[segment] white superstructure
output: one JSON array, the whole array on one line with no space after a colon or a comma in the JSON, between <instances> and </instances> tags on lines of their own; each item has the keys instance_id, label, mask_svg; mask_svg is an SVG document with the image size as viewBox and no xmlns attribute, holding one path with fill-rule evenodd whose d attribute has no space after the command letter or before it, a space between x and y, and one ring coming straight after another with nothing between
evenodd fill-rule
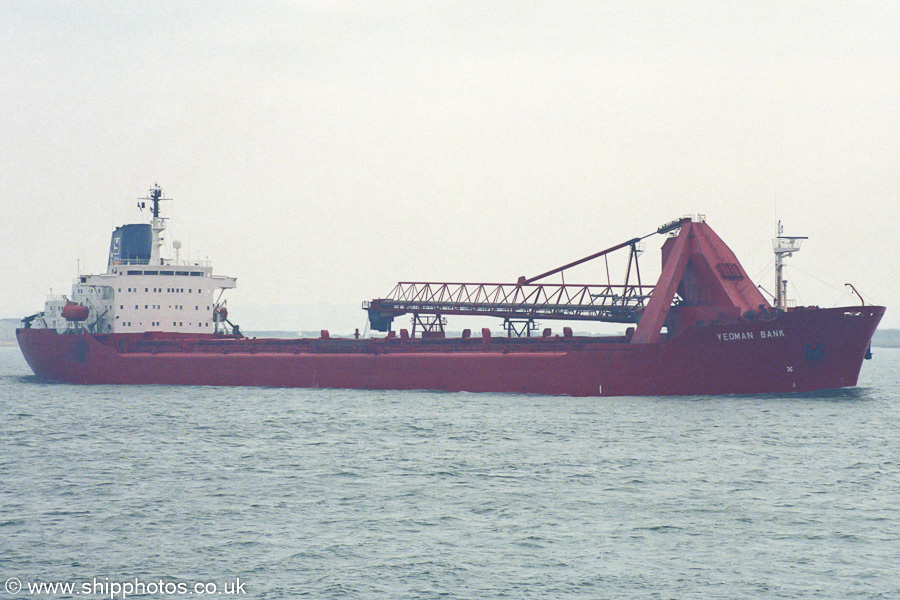
<instances>
[{"instance_id":1,"label":"white superstructure","mask_svg":"<svg viewBox=\"0 0 900 600\"><path fill-rule=\"evenodd\" d=\"M213 275L211 266L206 261L181 261L176 248L176 259L161 258L162 236L166 219L159 217L159 202L163 200L160 186L153 186L147 199L151 202L152 223L127 225L117 228L113 234L107 272L95 275L79 275L73 284L71 297L49 296L44 311L31 319L31 327L53 328L59 332L85 330L96 334L148 332L214 333L223 329L226 315L221 297L224 290L236 287L236 278ZM138 203L141 208L147 207L145 203Z\"/></svg>"}]
</instances>

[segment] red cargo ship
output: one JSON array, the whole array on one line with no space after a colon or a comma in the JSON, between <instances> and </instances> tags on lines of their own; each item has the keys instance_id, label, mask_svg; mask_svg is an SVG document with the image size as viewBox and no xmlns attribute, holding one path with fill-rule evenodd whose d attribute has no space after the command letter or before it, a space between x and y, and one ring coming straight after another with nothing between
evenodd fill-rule
<instances>
[{"instance_id":1,"label":"red cargo ship","mask_svg":"<svg viewBox=\"0 0 900 600\"><path fill-rule=\"evenodd\" d=\"M156 185L142 204L151 203L152 223L124 225L113 233L107 273L77 277L71 298L50 297L44 311L25 319L16 336L27 362L40 379L73 383L100 384L230 385L562 394L577 396L744 394L801 392L854 386L885 307L865 305L830 309L788 306L782 274L783 258L798 250L801 238L780 235L774 241L777 283L774 306L761 294L732 252L701 218L678 219L641 238L635 238L532 278L520 277L515 284L455 283L399 283L388 296L364 303L373 330L387 333L382 337L333 338L325 331L311 339L247 338L228 319L221 292L236 285L235 278L213 275L209 264L179 260L160 257L165 219L160 217L161 190ZM617 251L629 252L624 284L566 284L564 277L568 269ZM631 325L623 336L574 336L570 326L558 333L536 326L536 320L601 321ZM644 239L656 234L668 235L662 246L662 272L655 285L642 284L638 260ZM446 315L490 316L503 319L505 335L496 335L486 328L476 335L465 329L459 338L445 335ZM392 331L393 318L412 314L412 330ZM546 283L548 277L559 274L563 283Z\"/></svg>"}]
</instances>

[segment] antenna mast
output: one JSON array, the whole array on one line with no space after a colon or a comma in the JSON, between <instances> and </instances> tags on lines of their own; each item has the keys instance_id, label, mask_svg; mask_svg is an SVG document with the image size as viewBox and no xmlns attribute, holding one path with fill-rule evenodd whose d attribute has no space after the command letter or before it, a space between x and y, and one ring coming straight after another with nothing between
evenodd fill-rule
<instances>
[{"instance_id":1,"label":"antenna mast","mask_svg":"<svg viewBox=\"0 0 900 600\"><path fill-rule=\"evenodd\" d=\"M782 223L779 219L778 224L778 235L773 241L773 245L775 256L776 288L776 304L775 308L782 311L786 310L787 304L787 282L783 277L784 258L792 256L793 253L799 251L802 241L809 238L804 236L784 236Z\"/></svg>"},{"instance_id":2,"label":"antenna mast","mask_svg":"<svg viewBox=\"0 0 900 600\"><path fill-rule=\"evenodd\" d=\"M155 184L149 191L148 197L138 199L151 202L151 208L152 222L151 229L152 233L151 252L149 263L153 265L162 264L160 253L161 247L163 243L162 232L164 231L166 218L160 217L160 208L159 203L162 201L167 201L172 199L162 197L162 190L158 184ZM141 210L146 206L145 202L139 202L138 206Z\"/></svg>"}]
</instances>

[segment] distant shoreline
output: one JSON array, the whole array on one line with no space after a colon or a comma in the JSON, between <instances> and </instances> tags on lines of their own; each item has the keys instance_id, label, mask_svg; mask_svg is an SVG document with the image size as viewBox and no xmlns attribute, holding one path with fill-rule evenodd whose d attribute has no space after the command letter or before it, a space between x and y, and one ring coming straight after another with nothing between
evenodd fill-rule
<instances>
[{"instance_id":1,"label":"distant shoreline","mask_svg":"<svg viewBox=\"0 0 900 600\"><path fill-rule=\"evenodd\" d=\"M872 342L872 346L887 348L900 348L900 329L885 329L883 330L876 330Z\"/></svg>"}]
</instances>

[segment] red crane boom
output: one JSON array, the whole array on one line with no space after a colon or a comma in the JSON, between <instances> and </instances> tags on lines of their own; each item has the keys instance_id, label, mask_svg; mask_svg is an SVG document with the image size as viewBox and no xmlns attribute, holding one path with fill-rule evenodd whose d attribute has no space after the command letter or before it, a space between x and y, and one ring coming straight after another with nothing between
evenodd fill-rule
<instances>
[{"instance_id":1,"label":"red crane boom","mask_svg":"<svg viewBox=\"0 0 900 600\"><path fill-rule=\"evenodd\" d=\"M371 328L380 331L389 331L394 317L409 313L421 322L420 315L433 315L438 318L432 322L441 325L441 315L488 316L502 318L507 321L531 322L535 319L551 319L637 323L641 309L650 296L654 286L641 284L637 258L640 252L637 245L647 236L677 229L683 220L677 220L642 238L635 238L531 278L520 277L516 284L485 283L399 282L387 297L365 302L362 307L368 311ZM624 248L630 248L629 264L624 285L598 284L533 283L545 278ZM637 284L629 283L632 267L636 273Z\"/></svg>"},{"instance_id":2,"label":"red crane boom","mask_svg":"<svg viewBox=\"0 0 900 600\"><path fill-rule=\"evenodd\" d=\"M425 333L443 333L444 315L488 316L504 319L506 329L511 333L530 335L535 319L594 321L638 324L631 342L646 343L658 340L663 326L667 326L670 331L691 321L739 317L752 310L768 310L772 308L752 283L731 251L702 219L682 218L663 225L650 234L624 242L531 278L520 277L517 283L463 283L399 282L388 296L363 303L373 330L390 331L393 319L404 314L412 313L414 326L420 323ZM545 278L627 247L630 251L624 284L589 284L535 283ZM676 232L663 245L663 270L656 285L646 285L641 282L638 258L641 251L638 244L648 236ZM633 270L637 283L630 282ZM525 325L516 329L514 321Z\"/></svg>"}]
</instances>

